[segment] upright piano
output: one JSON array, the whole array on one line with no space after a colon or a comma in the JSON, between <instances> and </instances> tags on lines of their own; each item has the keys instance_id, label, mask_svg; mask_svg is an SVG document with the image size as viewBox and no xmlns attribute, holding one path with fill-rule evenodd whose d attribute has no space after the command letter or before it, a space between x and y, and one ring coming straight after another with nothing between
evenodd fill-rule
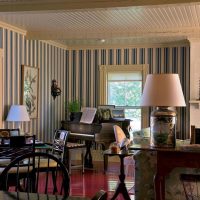
<instances>
[{"instance_id":1,"label":"upright piano","mask_svg":"<svg viewBox=\"0 0 200 200\"><path fill-rule=\"evenodd\" d=\"M93 141L97 143L98 144L102 144L104 150L105 149L109 148L110 143L111 143L115 141L115 137L113 129L113 125L118 125L122 128L128 138L129 136L130 123L131 119L120 118L116 118L108 120L104 121L100 122L102 123L97 123L87 124L78 122L68 121L61 121L61 129L64 129L70 131L69 139L78 140L84 140L86 145L85 164L86 167L91 168L93 167L91 151L90 152L91 146Z\"/></svg>"}]
</instances>

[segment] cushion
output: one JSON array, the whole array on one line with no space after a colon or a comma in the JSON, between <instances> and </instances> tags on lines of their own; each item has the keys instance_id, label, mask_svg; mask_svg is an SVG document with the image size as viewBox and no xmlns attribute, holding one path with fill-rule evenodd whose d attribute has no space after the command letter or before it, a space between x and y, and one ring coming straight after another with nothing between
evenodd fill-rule
<instances>
[{"instance_id":1,"label":"cushion","mask_svg":"<svg viewBox=\"0 0 200 200\"><path fill-rule=\"evenodd\" d=\"M133 131L131 134L130 132L130 137L134 145L135 144L149 144L150 142L150 127L146 128L145 128L139 131Z\"/></svg>"},{"instance_id":2,"label":"cushion","mask_svg":"<svg viewBox=\"0 0 200 200\"><path fill-rule=\"evenodd\" d=\"M3 158L5 159L0 159L0 166L4 166L8 165L11 161L11 159L9 158Z\"/></svg>"}]
</instances>

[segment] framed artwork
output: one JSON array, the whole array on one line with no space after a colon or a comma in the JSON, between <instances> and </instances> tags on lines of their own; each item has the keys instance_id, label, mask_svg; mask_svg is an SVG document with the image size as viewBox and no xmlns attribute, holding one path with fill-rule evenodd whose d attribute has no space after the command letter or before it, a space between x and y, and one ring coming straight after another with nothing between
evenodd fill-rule
<instances>
[{"instance_id":1,"label":"framed artwork","mask_svg":"<svg viewBox=\"0 0 200 200\"><path fill-rule=\"evenodd\" d=\"M98 105L98 110L100 108L105 109L109 108L110 109L114 109L115 107L115 105Z\"/></svg>"},{"instance_id":2,"label":"framed artwork","mask_svg":"<svg viewBox=\"0 0 200 200\"><path fill-rule=\"evenodd\" d=\"M125 116L124 109L118 109L114 108L116 109L112 109L111 114L112 114L112 118L125 118Z\"/></svg>"},{"instance_id":3,"label":"framed artwork","mask_svg":"<svg viewBox=\"0 0 200 200\"><path fill-rule=\"evenodd\" d=\"M25 65L22 65L22 93L21 104L26 105L27 110L30 118L37 118L38 116L38 96L39 78L39 70L37 67L33 67Z\"/></svg>"}]
</instances>

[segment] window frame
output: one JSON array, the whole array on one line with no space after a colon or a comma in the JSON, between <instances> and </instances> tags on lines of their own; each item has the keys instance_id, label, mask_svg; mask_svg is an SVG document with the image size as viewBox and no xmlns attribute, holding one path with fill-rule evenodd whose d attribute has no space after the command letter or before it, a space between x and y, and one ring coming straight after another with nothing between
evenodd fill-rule
<instances>
[{"instance_id":1,"label":"window frame","mask_svg":"<svg viewBox=\"0 0 200 200\"><path fill-rule=\"evenodd\" d=\"M144 85L146 78L149 66L148 64L137 64L133 65L100 65L99 67L100 75L99 94L99 105L105 105L108 103L107 100L107 91L108 81L107 83L108 77L108 73L113 72L121 73L128 72L133 72L138 71L142 72L142 90L143 92ZM144 107L141 107L141 113L142 115L141 120L142 128L149 126L148 119L148 109Z\"/></svg>"}]
</instances>

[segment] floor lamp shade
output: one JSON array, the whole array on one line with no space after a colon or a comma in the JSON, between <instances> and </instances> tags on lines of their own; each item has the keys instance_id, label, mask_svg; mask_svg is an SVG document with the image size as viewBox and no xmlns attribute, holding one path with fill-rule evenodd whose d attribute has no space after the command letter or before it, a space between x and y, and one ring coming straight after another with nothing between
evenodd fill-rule
<instances>
[{"instance_id":1,"label":"floor lamp shade","mask_svg":"<svg viewBox=\"0 0 200 200\"><path fill-rule=\"evenodd\" d=\"M157 108L151 113L150 125L151 129L151 146L156 147L175 147L176 135L176 112L168 108L171 107L179 107L186 106L184 97L178 74L148 74L147 77L142 96L141 101L141 106L152 106Z\"/></svg>"},{"instance_id":2,"label":"floor lamp shade","mask_svg":"<svg viewBox=\"0 0 200 200\"><path fill-rule=\"evenodd\" d=\"M20 122L29 121L30 121L30 119L27 111L26 106L22 105L12 105L9 111L6 121L15 122L19 123L17 125L18 127L16 128L20 128Z\"/></svg>"}]
</instances>

